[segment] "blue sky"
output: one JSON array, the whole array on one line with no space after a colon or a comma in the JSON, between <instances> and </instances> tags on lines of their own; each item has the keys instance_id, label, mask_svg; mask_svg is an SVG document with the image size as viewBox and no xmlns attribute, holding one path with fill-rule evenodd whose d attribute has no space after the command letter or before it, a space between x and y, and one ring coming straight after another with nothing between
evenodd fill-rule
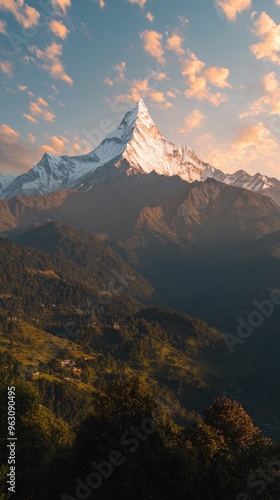
<instances>
[{"instance_id":1,"label":"blue sky","mask_svg":"<svg viewBox=\"0 0 280 500\"><path fill-rule=\"evenodd\" d=\"M17 174L29 170L47 150L55 154L83 154L95 148L100 140L120 122L124 114L140 97L144 98L154 120L165 137L177 143L190 146L200 158L225 171L233 172L241 167L251 173L259 172L280 178L278 163L280 147L280 0L133 0L0 0L0 172Z\"/></svg>"}]
</instances>

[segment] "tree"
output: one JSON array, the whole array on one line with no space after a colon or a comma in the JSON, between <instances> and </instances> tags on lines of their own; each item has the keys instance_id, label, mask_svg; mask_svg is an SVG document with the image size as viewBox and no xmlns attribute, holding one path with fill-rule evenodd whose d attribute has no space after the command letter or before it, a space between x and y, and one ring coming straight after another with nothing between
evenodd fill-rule
<instances>
[{"instance_id":1,"label":"tree","mask_svg":"<svg viewBox=\"0 0 280 500\"><path fill-rule=\"evenodd\" d=\"M221 397L216 399L213 405L204 410L204 423L221 432L226 442L229 446L239 448L252 445L257 440L261 437L261 432L259 428L254 425L250 417L238 402L230 400L224 396Z\"/></svg>"}]
</instances>

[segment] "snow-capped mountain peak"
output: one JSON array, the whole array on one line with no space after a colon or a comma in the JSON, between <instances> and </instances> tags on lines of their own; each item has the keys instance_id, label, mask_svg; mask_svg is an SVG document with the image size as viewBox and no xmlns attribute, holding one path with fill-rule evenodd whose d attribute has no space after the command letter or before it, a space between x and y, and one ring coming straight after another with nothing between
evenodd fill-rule
<instances>
[{"instance_id":1,"label":"snow-capped mountain peak","mask_svg":"<svg viewBox=\"0 0 280 500\"><path fill-rule=\"evenodd\" d=\"M199 159L189 147L176 145L165 138L156 126L144 101L141 99L132 109L126 113L119 126L102 141L97 148L87 154L78 156L57 156L48 152L44 154L40 162L27 172L16 177L0 175L0 197L9 198L19 195L45 194L64 189L76 189L89 190L95 181L97 172L111 166L118 168L123 165L127 174L139 173L144 174L155 172L160 175L169 176L178 176L190 183L197 181L203 181L208 178L213 178L222 182L254 191L269 193L276 199L278 194L280 201L280 181L272 179L260 174L250 175L241 169L232 174L226 174Z\"/></svg>"}]
</instances>

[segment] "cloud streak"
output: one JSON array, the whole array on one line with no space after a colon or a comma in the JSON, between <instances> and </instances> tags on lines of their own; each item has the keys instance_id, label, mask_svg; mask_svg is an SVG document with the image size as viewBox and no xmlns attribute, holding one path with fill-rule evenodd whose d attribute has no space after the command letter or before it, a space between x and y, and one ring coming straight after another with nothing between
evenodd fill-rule
<instances>
[{"instance_id":1,"label":"cloud streak","mask_svg":"<svg viewBox=\"0 0 280 500\"><path fill-rule=\"evenodd\" d=\"M45 50L38 49L35 45L28 46L29 51L34 54L35 54L38 59L45 62L41 65L42 69L47 70L52 78L56 79L61 80L70 85L72 85L73 81L71 77L66 73L63 65L59 58L62 54L62 45L54 42L45 48Z\"/></svg>"}]
</instances>

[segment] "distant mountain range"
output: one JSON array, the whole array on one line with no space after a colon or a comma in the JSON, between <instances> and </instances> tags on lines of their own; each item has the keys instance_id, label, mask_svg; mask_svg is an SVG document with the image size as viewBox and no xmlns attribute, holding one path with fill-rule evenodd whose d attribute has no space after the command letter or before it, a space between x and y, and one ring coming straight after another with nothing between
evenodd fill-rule
<instances>
[{"instance_id":1,"label":"distant mountain range","mask_svg":"<svg viewBox=\"0 0 280 500\"><path fill-rule=\"evenodd\" d=\"M26 173L16 177L9 175L0 177L0 198L9 199L16 196L39 195L46 194L56 191L68 189L87 191L100 179L100 175L105 176L108 169L113 173L111 167L115 170L124 170L126 175L139 174L150 174L151 172L168 177L177 176L189 183L205 180L211 178L233 186L239 187L271 196L275 201L280 202L280 181L260 174L250 175L243 170L239 170L233 174L227 174L200 160L190 148L176 145L165 139L154 123L142 98L131 111L127 112L118 128L108 135L95 150L85 155L73 157L63 156L55 156L49 153L45 153L40 162Z\"/></svg>"}]
</instances>

